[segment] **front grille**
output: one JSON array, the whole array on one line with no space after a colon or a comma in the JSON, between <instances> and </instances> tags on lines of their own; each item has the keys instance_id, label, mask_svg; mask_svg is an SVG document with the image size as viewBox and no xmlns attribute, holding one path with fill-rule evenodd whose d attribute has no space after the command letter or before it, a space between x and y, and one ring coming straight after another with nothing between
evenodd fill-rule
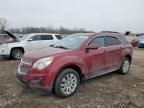
<instances>
[{"instance_id":1,"label":"front grille","mask_svg":"<svg viewBox=\"0 0 144 108\"><path fill-rule=\"evenodd\" d=\"M32 60L28 58L23 57L21 60L21 63L27 64L31 65L32 64Z\"/></svg>"},{"instance_id":2,"label":"front grille","mask_svg":"<svg viewBox=\"0 0 144 108\"><path fill-rule=\"evenodd\" d=\"M19 71L20 73L24 73L24 74L28 72L29 70L29 68L24 66L19 65L21 66L19 66Z\"/></svg>"}]
</instances>

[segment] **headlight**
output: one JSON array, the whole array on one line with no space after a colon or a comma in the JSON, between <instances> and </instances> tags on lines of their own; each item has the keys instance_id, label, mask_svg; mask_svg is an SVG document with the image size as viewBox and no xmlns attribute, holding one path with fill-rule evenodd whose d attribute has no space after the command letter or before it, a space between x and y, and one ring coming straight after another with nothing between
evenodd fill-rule
<instances>
[{"instance_id":1,"label":"headlight","mask_svg":"<svg viewBox=\"0 0 144 108\"><path fill-rule=\"evenodd\" d=\"M34 63L33 68L35 68L41 70L45 68L52 63L53 59L53 57L49 57L47 58L43 58L38 60Z\"/></svg>"},{"instance_id":2,"label":"headlight","mask_svg":"<svg viewBox=\"0 0 144 108\"><path fill-rule=\"evenodd\" d=\"M1 47L3 48L7 48L8 46L8 44L2 44Z\"/></svg>"}]
</instances>

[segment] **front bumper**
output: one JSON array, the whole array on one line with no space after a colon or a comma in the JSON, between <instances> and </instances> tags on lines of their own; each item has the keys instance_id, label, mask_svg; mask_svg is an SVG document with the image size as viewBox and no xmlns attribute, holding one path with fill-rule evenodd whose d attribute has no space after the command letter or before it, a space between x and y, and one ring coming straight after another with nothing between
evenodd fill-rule
<instances>
[{"instance_id":1,"label":"front bumper","mask_svg":"<svg viewBox=\"0 0 144 108\"><path fill-rule=\"evenodd\" d=\"M0 55L5 56L11 55L10 54L10 50L11 49L7 48L0 47Z\"/></svg>"},{"instance_id":2,"label":"front bumper","mask_svg":"<svg viewBox=\"0 0 144 108\"><path fill-rule=\"evenodd\" d=\"M29 75L31 76L24 75L20 75L22 74L17 73L17 77L19 81L27 86L33 90L39 92L41 94L47 94L47 95L51 93L52 91L52 87L47 87L46 85L46 87L42 84L43 80L42 78L39 78L35 76Z\"/></svg>"}]
</instances>

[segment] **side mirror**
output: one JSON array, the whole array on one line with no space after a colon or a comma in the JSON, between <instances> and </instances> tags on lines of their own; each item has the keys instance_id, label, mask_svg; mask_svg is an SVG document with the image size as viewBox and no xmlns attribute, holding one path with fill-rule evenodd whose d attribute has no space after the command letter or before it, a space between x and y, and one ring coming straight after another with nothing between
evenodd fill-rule
<instances>
[{"instance_id":1,"label":"side mirror","mask_svg":"<svg viewBox=\"0 0 144 108\"><path fill-rule=\"evenodd\" d=\"M33 39L31 38L26 41L33 41Z\"/></svg>"},{"instance_id":2,"label":"side mirror","mask_svg":"<svg viewBox=\"0 0 144 108\"><path fill-rule=\"evenodd\" d=\"M48 46L52 47L55 46L53 45L55 44L52 44Z\"/></svg>"},{"instance_id":3,"label":"side mirror","mask_svg":"<svg viewBox=\"0 0 144 108\"><path fill-rule=\"evenodd\" d=\"M98 45L97 47L95 44L91 44L87 46L86 49L98 49Z\"/></svg>"}]
</instances>

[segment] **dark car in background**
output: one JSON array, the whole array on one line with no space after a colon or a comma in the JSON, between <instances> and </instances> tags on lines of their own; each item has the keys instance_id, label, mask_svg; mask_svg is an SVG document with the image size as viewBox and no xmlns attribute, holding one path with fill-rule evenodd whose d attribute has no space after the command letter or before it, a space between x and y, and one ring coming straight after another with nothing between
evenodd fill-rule
<instances>
[{"instance_id":1,"label":"dark car in background","mask_svg":"<svg viewBox=\"0 0 144 108\"><path fill-rule=\"evenodd\" d=\"M140 48L144 48L144 36L141 36L138 43L138 47Z\"/></svg>"}]
</instances>

